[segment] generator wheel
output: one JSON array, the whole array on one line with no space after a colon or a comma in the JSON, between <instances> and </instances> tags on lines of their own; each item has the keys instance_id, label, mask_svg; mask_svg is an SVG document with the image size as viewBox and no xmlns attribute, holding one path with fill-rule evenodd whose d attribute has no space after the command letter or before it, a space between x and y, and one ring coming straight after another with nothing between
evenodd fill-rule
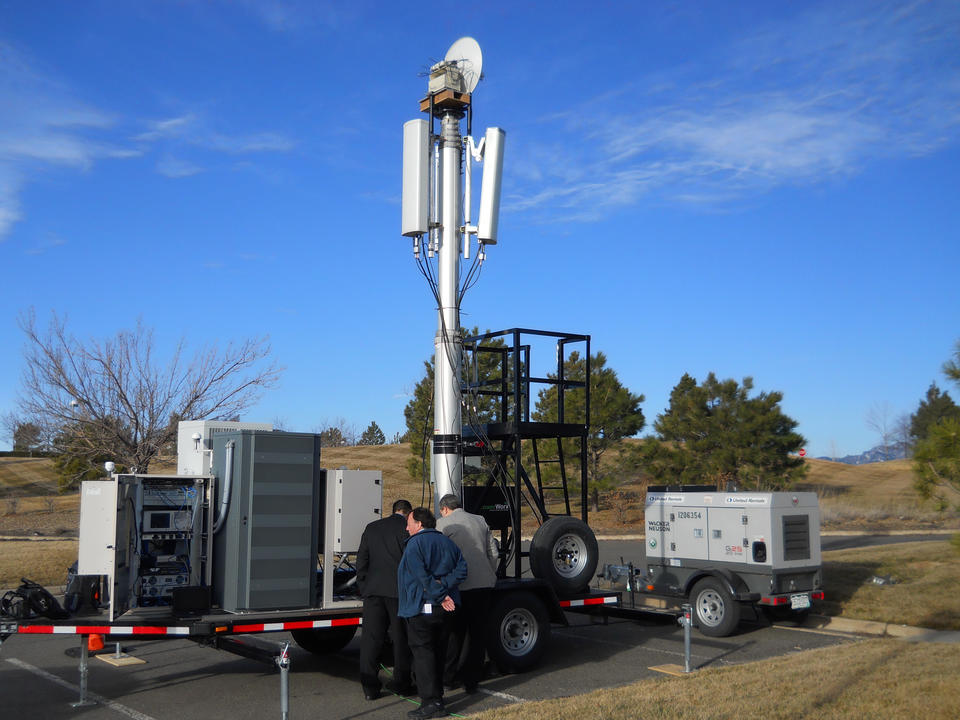
<instances>
[{"instance_id":1,"label":"generator wheel","mask_svg":"<svg viewBox=\"0 0 960 720\"><path fill-rule=\"evenodd\" d=\"M560 594L577 593L587 588L597 568L599 551L596 538L592 530L579 519L567 516L556 516L546 521L534 534L530 548L530 567L534 576L546 581Z\"/></svg>"},{"instance_id":2,"label":"generator wheel","mask_svg":"<svg viewBox=\"0 0 960 720\"><path fill-rule=\"evenodd\" d=\"M488 651L489 655L503 673L516 673L530 670L538 664L546 649L550 635L550 624L547 610L542 601L533 593L522 591L506 593L494 601L487 623Z\"/></svg>"},{"instance_id":3,"label":"generator wheel","mask_svg":"<svg viewBox=\"0 0 960 720\"><path fill-rule=\"evenodd\" d=\"M344 648L353 638L357 630L357 625L350 625L319 629L298 629L290 631L294 641L302 648L312 653L321 655L336 652Z\"/></svg>"},{"instance_id":4,"label":"generator wheel","mask_svg":"<svg viewBox=\"0 0 960 720\"><path fill-rule=\"evenodd\" d=\"M721 581L713 577L706 577L699 581L694 587L690 597L698 623L700 632L704 635L711 637L723 637L731 635L738 626L740 618L740 605Z\"/></svg>"}]
</instances>

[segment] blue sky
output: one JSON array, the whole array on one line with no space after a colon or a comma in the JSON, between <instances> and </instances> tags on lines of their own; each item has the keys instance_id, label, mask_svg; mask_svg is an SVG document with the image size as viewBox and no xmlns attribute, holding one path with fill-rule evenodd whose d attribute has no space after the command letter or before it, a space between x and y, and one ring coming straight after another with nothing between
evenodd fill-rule
<instances>
[{"instance_id":1,"label":"blue sky","mask_svg":"<svg viewBox=\"0 0 960 720\"><path fill-rule=\"evenodd\" d=\"M460 35L474 35L484 51L484 78L474 96L474 133L495 125L507 130L500 238L464 303L463 325L494 329L518 326L588 333L630 390L645 394L648 429L682 374L754 378L756 389L784 392L783 410L798 420L812 456L860 452L880 442L864 420L870 411L912 413L931 381L949 388L939 371L960 335L960 146L960 4L953 2L682 2L490 3L441 11L435 5L358 2L45 2L0 2L0 414L13 409L22 365L17 315L32 307L43 322L56 310L80 337L105 337L143 318L165 348L184 335L190 348L268 333L283 379L245 418L307 431L341 418L361 431L373 419L390 435L403 429L402 410L432 348L437 315L400 225L401 129L427 91L424 73Z\"/></svg>"}]
</instances>

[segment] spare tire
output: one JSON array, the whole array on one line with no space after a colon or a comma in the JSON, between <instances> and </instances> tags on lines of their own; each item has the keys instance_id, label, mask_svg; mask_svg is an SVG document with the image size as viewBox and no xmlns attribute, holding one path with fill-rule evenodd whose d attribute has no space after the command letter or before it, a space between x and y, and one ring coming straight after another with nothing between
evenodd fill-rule
<instances>
[{"instance_id":1,"label":"spare tire","mask_svg":"<svg viewBox=\"0 0 960 720\"><path fill-rule=\"evenodd\" d=\"M584 591L588 586L596 570L598 562L598 543L592 530L581 520L567 516L556 516L546 521L537 531L532 539L529 556L532 575L548 582L558 594L570 594Z\"/></svg>"}]
</instances>

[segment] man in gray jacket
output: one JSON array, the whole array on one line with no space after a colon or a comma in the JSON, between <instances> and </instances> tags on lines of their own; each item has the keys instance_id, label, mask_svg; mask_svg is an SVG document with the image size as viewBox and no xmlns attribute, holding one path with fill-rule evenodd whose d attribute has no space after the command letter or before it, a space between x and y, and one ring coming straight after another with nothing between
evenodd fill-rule
<instances>
[{"instance_id":1,"label":"man in gray jacket","mask_svg":"<svg viewBox=\"0 0 960 720\"><path fill-rule=\"evenodd\" d=\"M444 672L444 684L454 688L461 679L467 694L475 693L482 674L485 651L485 628L489 611L499 558L498 546L484 517L465 512L457 495L448 494L440 498L437 528L458 546L467 564L467 579L460 584L461 604L450 620L450 633Z\"/></svg>"}]
</instances>

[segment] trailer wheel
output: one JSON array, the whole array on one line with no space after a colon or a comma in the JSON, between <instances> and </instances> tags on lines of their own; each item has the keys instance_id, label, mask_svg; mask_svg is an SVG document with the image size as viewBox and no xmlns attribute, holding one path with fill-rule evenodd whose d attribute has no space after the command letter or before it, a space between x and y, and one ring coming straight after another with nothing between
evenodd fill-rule
<instances>
[{"instance_id":1,"label":"trailer wheel","mask_svg":"<svg viewBox=\"0 0 960 720\"><path fill-rule=\"evenodd\" d=\"M538 664L549 642L550 624L547 610L540 598L529 592L510 592L496 599L491 609L487 624L488 650L490 657L503 673L516 673L530 670Z\"/></svg>"},{"instance_id":2,"label":"trailer wheel","mask_svg":"<svg viewBox=\"0 0 960 720\"><path fill-rule=\"evenodd\" d=\"M722 582L713 577L706 577L695 585L691 594L691 598L701 634L712 637L724 637L732 634L739 624L740 616L740 605L726 588Z\"/></svg>"},{"instance_id":3,"label":"trailer wheel","mask_svg":"<svg viewBox=\"0 0 960 720\"><path fill-rule=\"evenodd\" d=\"M559 516L548 519L534 534L530 548L530 565L533 575L548 582L559 594L579 593L588 586L596 570L599 552L596 538L592 530L579 519L567 516Z\"/></svg>"},{"instance_id":4,"label":"trailer wheel","mask_svg":"<svg viewBox=\"0 0 960 720\"><path fill-rule=\"evenodd\" d=\"M327 654L341 650L351 641L355 634L357 629L355 625L317 629L298 629L290 631L294 640L302 649L315 654Z\"/></svg>"}]
</instances>

